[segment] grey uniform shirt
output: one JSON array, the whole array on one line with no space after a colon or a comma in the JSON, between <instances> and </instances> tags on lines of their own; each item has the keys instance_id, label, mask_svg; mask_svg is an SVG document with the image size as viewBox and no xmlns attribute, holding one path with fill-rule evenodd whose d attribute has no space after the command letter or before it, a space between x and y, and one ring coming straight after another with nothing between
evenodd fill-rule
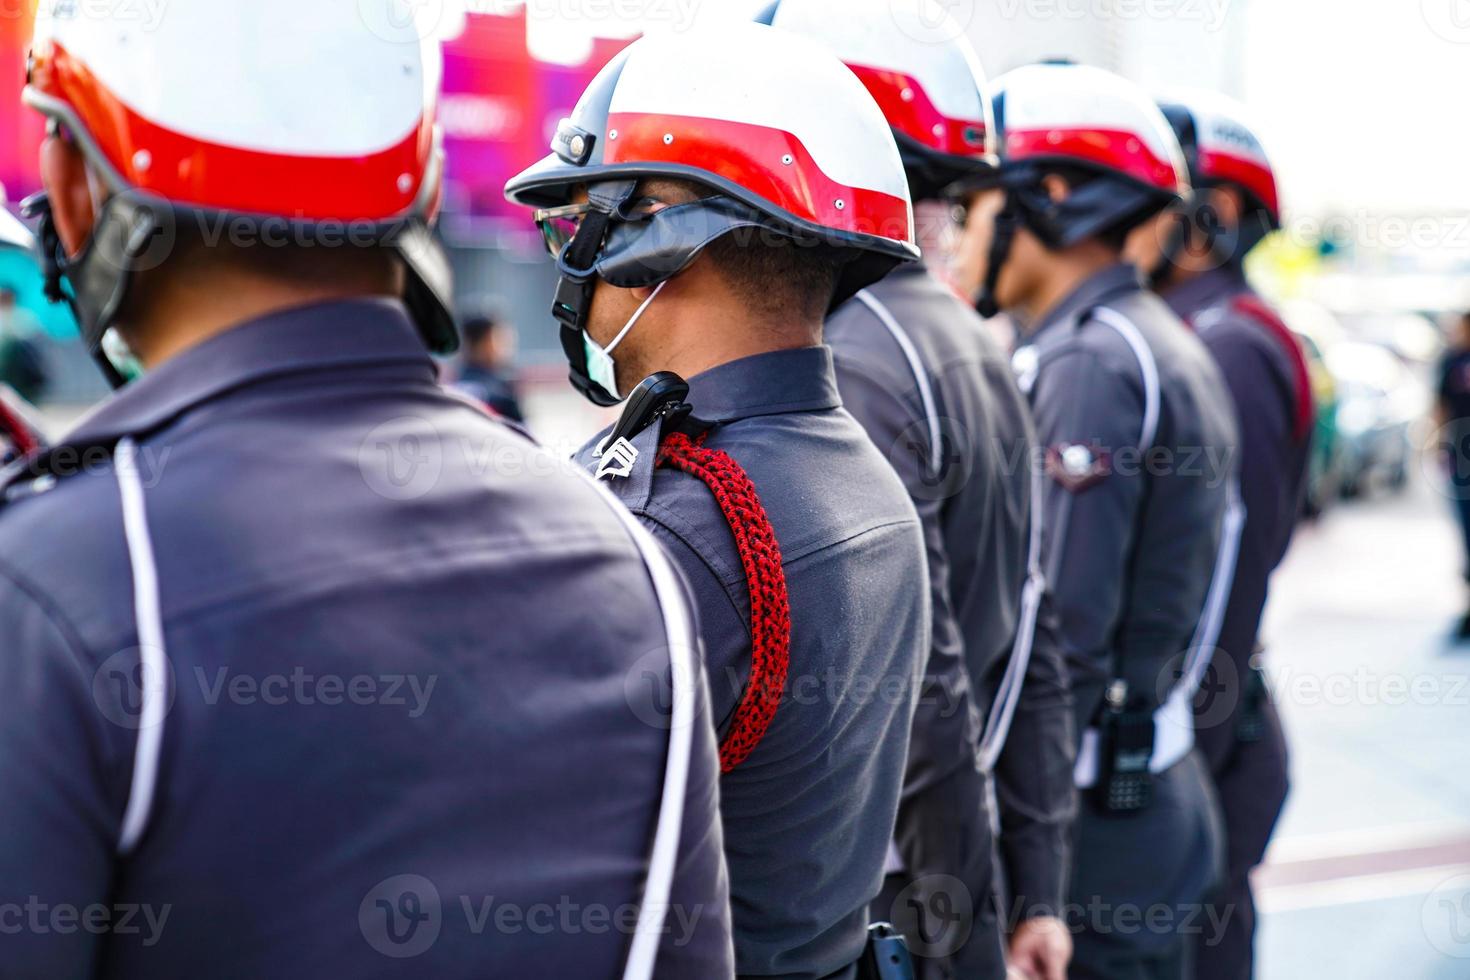
<instances>
[{"instance_id":1,"label":"grey uniform shirt","mask_svg":"<svg viewBox=\"0 0 1470 980\"><path fill-rule=\"evenodd\" d=\"M668 728L629 699L629 680L651 670L668 687L668 638L647 568L613 502L551 455L436 385L434 366L398 303L358 300L304 307L238 327L179 355L114 396L41 462L8 474L0 514L0 752L0 914L42 923L3 936L0 973L28 977L621 977L630 944L630 914L644 889L669 744ZM730 976L732 964L713 737L696 728L680 855L659 976ZM150 689L139 683L140 628L113 445L131 435L155 564L170 685L146 829L131 854L117 853Z\"/></svg>"},{"instance_id":2,"label":"grey uniform shirt","mask_svg":"<svg viewBox=\"0 0 1470 980\"><path fill-rule=\"evenodd\" d=\"M1169 291L1165 298L1173 309L1192 324L1219 366L1231 394L1240 430L1240 486L1246 517L1231 592L1216 645L1233 661L1233 676L1222 680L1222 694L1235 703L1232 711L1205 709L1201 716L1201 742L1213 767L1221 765L1234 728L1224 723L1238 714L1240 686L1255 651L1271 573L1284 557L1297 522L1305 487L1311 444L1310 431L1299 414L1311 400L1311 391L1300 391L1292 355L1283 344L1289 339L1277 336L1263 321L1232 306L1236 297L1256 297L1241 271L1229 267L1207 272ZM1224 729L1216 734L1203 731L1217 725Z\"/></svg>"},{"instance_id":3,"label":"grey uniform shirt","mask_svg":"<svg viewBox=\"0 0 1470 980\"><path fill-rule=\"evenodd\" d=\"M934 630L924 688L915 721L907 790L916 791L963 765L973 765L980 732L1012 653L1028 561L1035 438L1026 404L1017 387L1007 358L988 334L977 314L922 268L901 268L832 315L826 327L843 399L904 482L923 520L930 575ZM1074 745L1069 691L1054 620L1048 613L1041 618L1011 732L995 771L1002 827L1001 848L1009 890L1026 910L1058 910L1067 874L1066 857L1074 799L1071 774ZM890 316L904 339L897 338L870 302ZM928 389L929 406L917 376L921 374ZM931 431L931 405L938 432Z\"/></svg>"},{"instance_id":4,"label":"grey uniform shirt","mask_svg":"<svg viewBox=\"0 0 1470 980\"><path fill-rule=\"evenodd\" d=\"M1079 730L1094 718L1109 679L1121 676L1131 695L1156 708L1172 688L1213 578L1230 479L1235 474L1237 433L1228 391L1210 354L1159 298L1142 290L1135 268L1121 264L1104 269L1081 284L1029 332L1015 359L1031 403L1048 470L1045 530L1048 540L1048 567L1077 702ZM1140 452L1151 386L1159 394L1152 445ZM1097 314L1098 309L1112 310L1133 329L1122 333ZM1156 387L1147 382L1144 371L1156 373Z\"/></svg>"},{"instance_id":5,"label":"grey uniform shirt","mask_svg":"<svg viewBox=\"0 0 1470 980\"><path fill-rule=\"evenodd\" d=\"M880 891L884 861L895 820L918 679L929 643L928 586L919 520L900 482L841 404L827 347L772 352L727 363L690 379L693 415L715 425L704 445L727 452L752 480L779 541L792 611L790 666L783 699L764 738L748 759L720 780L738 971L741 975L801 977L849 976L864 947L868 903ZM640 454L631 475L606 482L667 548L690 582L702 625L715 728L723 736L750 674L750 599L734 539L709 487L688 474L654 465L658 426L633 441ZM598 437L578 457L592 468Z\"/></svg>"}]
</instances>

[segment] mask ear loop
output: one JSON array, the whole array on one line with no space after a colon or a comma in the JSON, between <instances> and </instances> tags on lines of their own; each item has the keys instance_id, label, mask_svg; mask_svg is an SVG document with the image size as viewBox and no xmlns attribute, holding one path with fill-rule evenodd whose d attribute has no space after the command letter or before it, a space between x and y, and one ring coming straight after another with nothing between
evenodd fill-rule
<instances>
[{"instance_id":1,"label":"mask ear loop","mask_svg":"<svg viewBox=\"0 0 1470 980\"><path fill-rule=\"evenodd\" d=\"M651 294L643 301L623 328L607 346L603 349L605 354L610 356L615 348L620 345L627 335L639 321L652 303L662 291L669 281L665 281L658 284Z\"/></svg>"}]
</instances>

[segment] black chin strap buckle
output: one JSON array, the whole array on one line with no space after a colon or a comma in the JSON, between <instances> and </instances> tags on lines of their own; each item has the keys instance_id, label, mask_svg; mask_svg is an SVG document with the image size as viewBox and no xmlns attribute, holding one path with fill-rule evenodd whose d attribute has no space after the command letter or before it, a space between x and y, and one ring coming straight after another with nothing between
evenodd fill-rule
<instances>
[{"instance_id":1,"label":"black chin strap buckle","mask_svg":"<svg viewBox=\"0 0 1470 980\"><path fill-rule=\"evenodd\" d=\"M44 290L46 298L53 303L70 303L70 296L62 281L67 267L67 257L56 226L48 195L44 192L39 192L24 199L19 206L23 216L39 220L38 235L45 281Z\"/></svg>"},{"instance_id":2,"label":"black chin strap buckle","mask_svg":"<svg viewBox=\"0 0 1470 980\"><path fill-rule=\"evenodd\" d=\"M1002 268L1009 256L1015 235L1020 225L1020 215L1011 193L1008 190L1005 205L995 218L991 245L987 259L986 278L976 306L977 312L987 319L998 315L1001 311L996 293Z\"/></svg>"}]
</instances>

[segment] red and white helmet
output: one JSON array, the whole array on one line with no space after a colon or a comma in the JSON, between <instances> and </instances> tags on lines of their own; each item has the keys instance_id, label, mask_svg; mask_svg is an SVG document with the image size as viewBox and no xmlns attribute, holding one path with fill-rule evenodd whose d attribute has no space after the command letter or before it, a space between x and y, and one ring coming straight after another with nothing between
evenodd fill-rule
<instances>
[{"instance_id":1,"label":"red and white helmet","mask_svg":"<svg viewBox=\"0 0 1470 980\"><path fill-rule=\"evenodd\" d=\"M1161 112L1141 88L1119 76L1099 68L1071 63L1040 63L1016 69L996 80L995 116L1001 131L1001 156L1007 166L1029 163L1070 165L1106 173L1124 179L1168 199L1181 199L1189 193L1188 172L1177 140Z\"/></svg>"},{"instance_id":2,"label":"red and white helmet","mask_svg":"<svg viewBox=\"0 0 1470 980\"><path fill-rule=\"evenodd\" d=\"M834 56L808 40L761 25L736 22L689 34L650 35L633 43L597 75L554 137L552 154L509 181L505 194L516 203L544 207L567 203L574 188L608 180L660 176L694 180L755 210L774 228L882 257L888 264L916 258L912 209L901 162L885 119L864 88Z\"/></svg>"},{"instance_id":3,"label":"red and white helmet","mask_svg":"<svg viewBox=\"0 0 1470 980\"><path fill-rule=\"evenodd\" d=\"M447 307L447 265L427 231L440 200L443 165L434 112L441 71L438 45L414 27L412 0L379 0L379 6L402 8L374 23L355 3L282 0L170 0L167 15L153 23L115 5L103 13L62 2L43 3L36 23L25 101L76 140L109 195L85 253L64 263L89 341L96 347L121 303L133 272L161 263L154 234L138 234L138 228L159 229L187 214L214 214L279 224L309 239L315 232L354 233L350 241L397 246L411 272L409 301L431 347L452 350L456 338Z\"/></svg>"},{"instance_id":4,"label":"red and white helmet","mask_svg":"<svg viewBox=\"0 0 1470 980\"><path fill-rule=\"evenodd\" d=\"M994 170L996 141L981 63L963 31L939 0L777 0L758 17L759 21L812 38L828 46L863 82L893 128L915 200L933 198L954 181Z\"/></svg>"},{"instance_id":5,"label":"red and white helmet","mask_svg":"<svg viewBox=\"0 0 1470 980\"><path fill-rule=\"evenodd\" d=\"M1171 92L1160 101L1160 108L1180 141L1193 183L1197 186L1233 185L1249 195L1248 203L1259 210L1272 230L1281 227L1281 208L1277 181L1269 158L1253 127L1247 121L1247 110L1229 97L1206 91Z\"/></svg>"},{"instance_id":6,"label":"red and white helmet","mask_svg":"<svg viewBox=\"0 0 1470 980\"><path fill-rule=\"evenodd\" d=\"M887 275L898 263L918 259L912 204L897 146L881 111L856 77L828 51L808 39L763 25L738 21L693 34L647 36L633 43L600 72L552 138L553 153L508 182L505 193L511 201L539 208L536 219L557 262L560 280L553 306L574 385L597 404L614 404L619 398L591 376L584 334L598 280L623 288L654 286L675 277L712 242L740 230L758 230L847 252L833 298L834 305ZM639 182L658 177L687 180L711 191L708 198L661 208L640 207ZM586 202L569 204L578 188L586 189Z\"/></svg>"},{"instance_id":7,"label":"red and white helmet","mask_svg":"<svg viewBox=\"0 0 1470 980\"><path fill-rule=\"evenodd\" d=\"M1181 149L1166 119L1146 93L1130 82L1105 70L1066 62L1048 62L1018 68L996 79L993 113L999 132L1001 162L996 183L1006 191L1006 203L998 218L978 308L988 317L999 311L995 290L1017 228L1025 227L1050 249L1066 248L1088 238L1124 232L1189 195L1190 187ZM1074 177L1069 194L1061 200L1052 200L1043 183L1052 172Z\"/></svg>"}]
</instances>

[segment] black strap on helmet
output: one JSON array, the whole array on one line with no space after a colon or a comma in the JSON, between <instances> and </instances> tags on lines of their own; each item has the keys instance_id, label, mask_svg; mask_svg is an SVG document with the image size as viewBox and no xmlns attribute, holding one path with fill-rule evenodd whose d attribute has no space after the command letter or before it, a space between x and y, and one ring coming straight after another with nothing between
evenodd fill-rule
<instances>
[{"instance_id":1,"label":"black strap on helmet","mask_svg":"<svg viewBox=\"0 0 1470 980\"><path fill-rule=\"evenodd\" d=\"M71 264L56 226L54 215L48 196L45 192L39 192L21 201L20 210L24 216L38 219L38 235L44 283L44 295L51 303L67 305L83 334L89 353L103 374L110 387L117 390L126 384L126 378L111 361L102 348L100 333L95 340L90 336L81 310L67 284L66 275Z\"/></svg>"},{"instance_id":2,"label":"black strap on helmet","mask_svg":"<svg viewBox=\"0 0 1470 980\"><path fill-rule=\"evenodd\" d=\"M1017 232L1022 222L1022 214L1015 200L1015 195L1009 190L1005 190L1005 202L1001 210L995 217L992 237L987 261L985 282L976 304L977 311L982 317L990 318L998 315L1001 309L996 292L1002 268L1008 258Z\"/></svg>"},{"instance_id":3,"label":"black strap on helmet","mask_svg":"<svg viewBox=\"0 0 1470 980\"><path fill-rule=\"evenodd\" d=\"M574 387L595 404L605 407L617 404L619 400L590 378L584 338L597 278L597 261L616 214L620 214L633 197L638 183L633 180L618 180L588 186L587 195L592 208L583 218L575 234L557 258L557 269L560 276L552 306L552 315L560 326L560 339L570 367L570 379Z\"/></svg>"}]
</instances>

